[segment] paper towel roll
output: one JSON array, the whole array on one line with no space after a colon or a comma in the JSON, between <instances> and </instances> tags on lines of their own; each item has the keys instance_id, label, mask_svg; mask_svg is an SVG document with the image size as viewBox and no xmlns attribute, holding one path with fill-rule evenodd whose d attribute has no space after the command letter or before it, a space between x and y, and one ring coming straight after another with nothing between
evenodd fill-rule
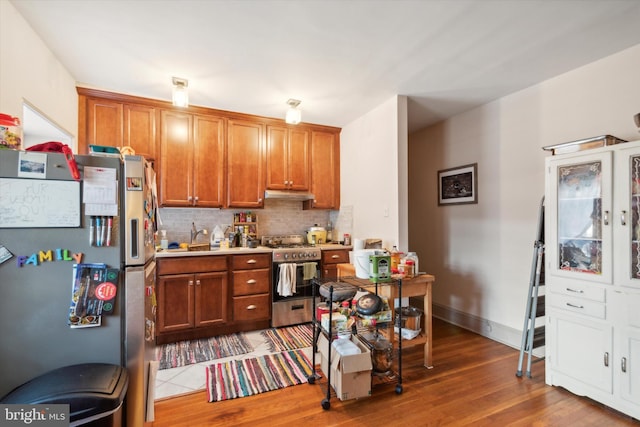
<instances>
[{"instance_id":1,"label":"paper towel roll","mask_svg":"<svg viewBox=\"0 0 640 427\"><path fill-rule=\"evenodd\" d=\"M364 249L365 245L365 241L362 239L354 238L353 246L353 250L360 250Z\"/></svg>"}]
</instances>

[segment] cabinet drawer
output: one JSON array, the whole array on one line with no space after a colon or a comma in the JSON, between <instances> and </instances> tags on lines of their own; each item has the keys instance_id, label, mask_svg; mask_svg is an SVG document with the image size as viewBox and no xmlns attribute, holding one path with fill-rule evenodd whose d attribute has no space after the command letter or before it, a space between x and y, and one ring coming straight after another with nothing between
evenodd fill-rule
<instances>
[{"instance_id":1,"label":"cabinet drawer","mask_svg":"<svg viewBox=\"0 0 640 427\"><path fill-rule=\"evenodd\" d=\"M249 270L235 271L232 273L233 293L234 296L248 295L269 293L270 287L270 273L269 269L261 269L259 270Z\"/></svg>"},{"instance_id":2,"label":"cabinet drawer","mask_svg":"<svg viewBox=\"0 0 640 427\"><path fill-rule=\"evenodd\" d=\"M261 295L243 296L235 297L233 298L234 310L234 321L247 321L254 320L269 319L270 309L270 301L269 294L263 294Z\"/></svg>"},{"instance_id":3,"label":"cabinet drawer","mask_svg":"<svg viewBox=\"0 0 640 427\"><path fill-rule=\"evenodd\" d=\"M597 287L592 284L557 284L550 285L550 290L555 293L561 294L570 297L574 297L582 299L586 299L598 302L606 302L605 293L605 289L603 288Z\"/></svg>"},{"instance_id":4,"label":"cabinet drawer","mask_svg":"<svg viewBox=\"0 0 640 427\"><path fill-rule=\"evenodd\" d=\"M218 256L203 256L187 257L165 258L157 259L157 274L160 275L172 274L195 273L204 272L223 271L227 270L227 257L222 255Z\"/></svg>"},{"instance_id":5,"label":"cabinet drawer","mask_svg":"<svg viewBox=\"0 0 640 427\"><path fill-rule=\"evenodd\" d=\"M349 263L349 255L348 250L322 250L322 259L323 265L330 264Z\"/></svg>"},{"instance_id":6,"label":"cabinet drawer","mask_svg":"<svg viewBox=\"0 0 640 427\"><path fill-rule=\"evenodd\" d=\"M546 298L548 303L550 300L550 305L556 308L563 310L581 314L592 317L602 319L606 319L606 305L603 303L592 301L587 299L574 297L567 295L555 295Z\"/></svg>"},{"instance_id":7,"label":"cabinet drawer","mask_svg":"<svg viewBox=\"0 0 640 427\"><path fill-rule=\"evenodd\" d=\"M238 255L234 255L232 259L232 269L235 270L256 269L265 268L269 268L271 261L271 253L265 253L263 254L256 254Z\"/></svg>"}]
</instances>

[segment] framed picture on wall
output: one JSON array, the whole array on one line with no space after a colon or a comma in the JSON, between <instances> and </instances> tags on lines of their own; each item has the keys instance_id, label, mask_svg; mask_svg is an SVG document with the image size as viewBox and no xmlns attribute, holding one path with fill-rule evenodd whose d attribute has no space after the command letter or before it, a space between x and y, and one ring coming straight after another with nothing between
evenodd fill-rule
<instances>
[{"instance_id":1,"label":"framed picture on wall","mask_svg":"<svg viewBox=\"0 0 640 427\"><path fill-rule=\"evenodd\" d=\"M477 185L477 163L441 170L438 171L438 205L467 204L474 204L478 202Z\"/></svg>"}]
</instances>

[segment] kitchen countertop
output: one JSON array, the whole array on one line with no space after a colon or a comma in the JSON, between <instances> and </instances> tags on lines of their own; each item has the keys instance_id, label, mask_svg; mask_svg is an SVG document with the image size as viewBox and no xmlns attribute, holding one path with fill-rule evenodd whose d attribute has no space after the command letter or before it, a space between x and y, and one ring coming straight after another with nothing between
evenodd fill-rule
<instances>
[{"instance_id":1,"label":"kitchen countertop","mask_svg":"<svg viewBox=\"0 0 640 427\"><path fill-rule=\"evenodd\" d=\"M155 255L156 258L178 257L189 257L198 256L217 255L240 254L263 253L271 253L273 249L264 246L260 246L256 248L251 248L241 247L225 249L218 249L194 251L189 251L186 249L170 249L157 251Z\"/></svg>"},{"instance_id":2,"label":"kitchen countertop","mask_svg":"<svg viewBox=\"0 0 640 427\"><path fill-rule=\"evenodd\" d=\"M327 243L323 244L319 244L315 246L319 248L322 250L326 250L335 249L335 250L342 249L347 249L351 250L353 246L346 246L339 243Z\"/></svg>"},{"instance_id":3,"label":"kitchen countertop","mask_svg":"<svg viewBox=\"0 0 640 427\"><path fill-rule=\"evenodd\" d=\"M183 257L203 256L212 255L246 254L257 253L271 253L273 249L265 246L259 246L256 248L239 247L226 249L215 249L204 251L205 250L197 251L189 251L186 249L174 249L158 250L155 255L156 258ZM328 244L322 244L315 246L322 250L341 249L352 249L352 246L346 246L336 243L330 243Z\"/></svg>"}]
</instances>

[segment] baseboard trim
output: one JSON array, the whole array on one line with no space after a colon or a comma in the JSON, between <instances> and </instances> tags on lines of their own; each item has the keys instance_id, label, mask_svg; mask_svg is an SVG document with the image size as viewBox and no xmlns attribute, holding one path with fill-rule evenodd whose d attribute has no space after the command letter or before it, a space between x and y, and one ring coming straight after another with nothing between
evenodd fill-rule
<instances>
[{"instance_id":1,"label":"baseboard trim","mask_svg":"<svg viewBox=\"0 0 640 427\"><path fill-rule=\"evenodd\" d=\"M438 318L447 322L471 331L483 336L511 347L520 351L522 336L522 330L518 330L492 321L481 317L453 309L453 308L433 303L432 306L432 313L433 317ZM544 357L545 352L544 347L534 348L533 354L537 357Z\"/></svg>"}]
</instances>

